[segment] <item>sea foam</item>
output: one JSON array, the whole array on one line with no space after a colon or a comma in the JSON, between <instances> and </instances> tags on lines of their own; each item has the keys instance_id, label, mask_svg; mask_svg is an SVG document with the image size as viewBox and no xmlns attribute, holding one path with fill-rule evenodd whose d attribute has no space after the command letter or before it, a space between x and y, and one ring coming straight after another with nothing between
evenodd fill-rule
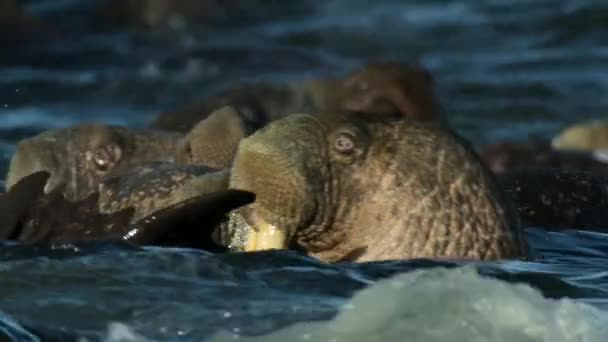
<instances>
[{"instance_id":1,"label":"sea foam","mask_svg":"<svg viewBox=\"0 0 608 342\"><path fill-rule=\"evenodd\" d=\"M353 341L429 341L496 341L599 342L608 341L608 313L591 306L568 299L553 300L544 298L538 291L525 284L512 284L479 275L471 266L453 269L440 268L414 271L383 280L357 293L349 303L342 308L337 316L331 321L298 323L267 335L254 337L239 336L225 332L213 336L210 340L214 342L233 341L324 341L332 342Z\"/></svg>"}]
</instances>

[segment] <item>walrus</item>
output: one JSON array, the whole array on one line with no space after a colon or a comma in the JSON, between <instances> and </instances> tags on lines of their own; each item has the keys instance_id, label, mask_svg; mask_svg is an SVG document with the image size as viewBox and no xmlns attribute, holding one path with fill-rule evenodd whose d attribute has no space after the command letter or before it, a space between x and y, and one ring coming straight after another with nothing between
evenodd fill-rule
<instances>
[{"instance_id":1,"label":"walrus","mask_svg":"<svg viewBox=\"0 0 608 342\"><path fill-rule=\"evenodd\" d=\"M37 171L21 179L7 192L0 195L0 239L32 244L49 243L71 243L107 240L123 240L139 245L153 245L198 248L222 252L228 248L217 241L216 235L217 226L227 221L226 214L234 209L252 202L255 198L254 194L244 191L223 189L217 191L210 189L195 196L186 196L183 200L159 206L140 218L135 217L139 203L133 201L117 207L114 212L104 213L99 211L100 195L97 191L82 199L74 200L66 200L59 188L46 193L43 189L51 174L46 171Z\"/></svg>"},{"instance_id":2,"label":"walrus","mask_svg":"<svg viewBox=\"0 0 608 342\"><path fill-rule=\"evenodd\" d=\"M185 133L189 131L199 122L221 107L230 106L236 109L245 125L250 126L255 130L264 126L269 122L281 118L290 113L299 112L336 111L344 110L392 114L399 113L404 116L423 121L439 119L441 107L435 95L433 76L424 67L416 65L384 62L386 63L371 63L341 78L312 79L296 83L262 83L242 84L229 89L222 93L207 98L202 101L171 111L159 113L156 119L151 123L151 127L158 129L177 131Z\"/></svg>"},{"instance_id":3,"label":"walrus","mask_svg":"<svg viewBox=\"0 0 608 342\"><path fill-rule=\"evenodd\" d=\"M503 141L478 148L481 157L491 170L498 174L524 171L547 170L578 171L583 171L598 175L608 175L608 163L596 154L586 151L564 150L557 150L552 147L550 141Z\"/></svg>"},{"instance_id":4,"label":"walrus","mask_svg":"<svg viewBox=\"0 0 608 342\"><path fill-rule=\"evenodd\" d=\"M36 171L45 170L51 172L51 178L47 184L45 191L50 192L53 188L62 187L65 195L68 199L76 199L84 197L94 191L101 178L113 171L117 171L141 163L152 161L173 161L176 145L181 137L181 134L143 129L135 129L114 125L92 124L80 124L73 127L49 130L30 138L24 139L18 143L16 152L11 159L5 185L9 188L21 178Z\"/></svg>"},{"instance_id":5,"label":"walrus","mask_svg":"<svg viewBox=\"0 0 608 342\"><path fill-rule=\"evenodd\" d=\"M522 220L525 225L548 230L564 230L573 229L604 232L608 232L608 175L595 175L589 172L560 169L528 169L515 171L505 172L497 176L498 181L506 194L511 197Z\"/></svg>"},{"instance_id":6,"label":"walrus","mask_svg":"<svg viewBox=\"0 0 608 342\"><path fill-rule=\"evenodd\" d=\"M230 168L239 143L242 139L251 134L257 129L256 125L252 125L243 119L242 114L232 107L226 106L212 112L207 118L202 120L189 131L179 142L176 150L175 163L189 165L189 164L204 165L213 168Z\"/></svg>"},{"instance_id":7,"label":"walrus","mask_svg":"<svg viewBox=\"0 0 608 342\"><path fill-rule=\"evenodd\" d=\"M230 214L231 225L240 228L230 247L237 250L253 251L269 249L297 249L326 262L349 261L356 262L423 257L436 258L458 258L484 260L526 258L527 252L518 217L512 205L498 187L493 175L481 161L468 143L440 123L426 122L395 116L346 112L339 114L332 112L323 114L294 114L273 122L241 141L231 171L230 188L254 193L257 197L253 204L236 210Z\"/></svg>"},{"instance_id":8,"label":"walrus","mask_svg":"<svg viewBox=\"0 0 608 342\"><path fill-rule=\"evenodd\" d=\"M178 165L166 162L153 162L134 166L121 172L115 172L102 179L98 187L99 199L99 212L104 213L113 213L131 207L135 209L132 220L139 220L157 211L171 206L202 194L218 192L228 188L229 176L228 170L211 168L201 165Z\"/></svg>"},{"instance_id":9,"label":"walrus","mask_svg":"<svg viewBox=\"0 0 608 342\"><path fill-rule=\"evenodd\" d=\"M182 117L200 117L204 113L210 113L190 129L177 148L176 162L184 164L201 164L213 167L222 168L230 166L240 140L272 121L286 115L289 111L314 110L321 108L334 108L338 112L342 110L391 115L398 114L420 121L439 120L440 107L434 96L433 79L429 72L423 68L411 65L391 63L371 64L341 80L314 80L307 82L300 90L296 84L273 88L266 85L249 89L240 88L244 93L236 91L216 102L212 101L206 104L207 109L198 108L171 116L160 116L155 124L164 129L175 129L170 120L180 121ZM209 109L221 105L217 110ZM259 103L266 100L268 105ZM230 102L233 105L222 105ZM260 92L257 96L253 96L256 92Z\"/></svg>"},{"instance_id":10,"label":"walrus","mask_svg":"<svg viewBox=\"0 0 608 342\"><path fill-rule=\"evenodd\" d=\"M597 150L608 150L608 121L604 120L595 120L593 121L580 123L567 127L554 137L551 141L552 147L559 150L570 150L591 152Z\"/></svg>"}]
</instances>

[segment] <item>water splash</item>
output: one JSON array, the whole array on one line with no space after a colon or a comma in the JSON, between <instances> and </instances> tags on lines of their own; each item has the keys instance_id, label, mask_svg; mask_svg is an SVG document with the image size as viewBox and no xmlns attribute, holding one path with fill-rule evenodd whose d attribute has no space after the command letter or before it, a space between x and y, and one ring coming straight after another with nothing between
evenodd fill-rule
<instances>
[{"instance_id":1,"label":"water splash","mask_svg":"<svg viewBox=\"0 0 608 342\"><path fill-rule=\"evenodd\" d=\"M471 266L453 269L440 268L416 271L380 281L373 286L357 293L351 302L344 306L336 318L328 322L300 323L268 335L249 338L225 333L218 334L210 340L216 342L240 340L245 341L330 341L334 342L351 341L403 341L405 337L410 341L492 341L561 342L578 341L598 342L608 340L608 314L590 306L569 299L553 300L544 298L537 290L523 284L510 284L494 279L480 276Z\"/></svg>"}]
</instances>

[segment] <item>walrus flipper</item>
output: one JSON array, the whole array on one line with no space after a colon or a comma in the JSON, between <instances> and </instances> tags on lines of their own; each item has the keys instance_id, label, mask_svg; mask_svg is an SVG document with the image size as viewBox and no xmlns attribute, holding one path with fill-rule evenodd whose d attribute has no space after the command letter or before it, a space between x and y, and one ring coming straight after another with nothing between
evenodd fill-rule
<instances>
[{"instance_id":1,"label":"walrus flipper","mask_svg":"<svg viewBox=\"0 0 608 342\"><path fill-rule=\"evenodd\" d=\"M155 245L204 249L211 251L226 251L227 247L214 242L212 236L216 227L226 219L226 215L234 209L252 203L255 199L255 195L247 191L229 189L194 197L158 211L132 224L124 239L139 245Z\"/></svg>"},{"instance_id":2,"label":"walrus flipper","mask_svg":"<svg viewBox=\"0 0 608 342\"><path fill-rule=\"evenodd\" d=\"M81 200L75 201L67 200L59 190L55 190L39 199L25 222L23 230L16 240L25 243L69 243L86 241L119 239L128 227L134 212L134 208L129 208L110 214L99 213L98 206L99 193L94 193Z\"/></svg>"},{"instance_id":3,"label":"walrus flipper","mask_svg":"<svg viewBox=\"0 0 608 342\"><path fill-rule=\"evenodd\" d=\"M35 201L43 195L45 186L50 177L50 173L46 171L37 171L23 178L11 187L7 192L0 195L0 239L5 240L11 240L20 234L21 225L26 218Z\"/></svg>"}]
</instances>

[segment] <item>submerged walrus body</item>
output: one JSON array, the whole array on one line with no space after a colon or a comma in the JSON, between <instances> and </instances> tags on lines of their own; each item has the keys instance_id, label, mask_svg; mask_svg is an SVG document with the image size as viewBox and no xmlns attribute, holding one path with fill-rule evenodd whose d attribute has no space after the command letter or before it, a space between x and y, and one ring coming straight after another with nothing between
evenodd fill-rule
<instances>
[{"instance_id":1,"label":"submerged walrus body","mask_svg":"<svg viewBox=\"0 0 608 342\"><path fill-rule=\"evenodd\" d=\"M292 248L302 250L324 261L366 261L423 257L440 258L505 259L527 256L517 216L498 188L493 177L467 144L437 123L426 123L402 118L358 113L329 114L323 115L294 114L270 124L241 142L233 165L230 187L256 193L256 203L231 213L231 225L240 227L241 233L231 246L236 249L253 250Z\"/></svg>"},{"instance_id":2,"label":"submerged walrus body","mask_svg":"<svg viewBox=\"0 0 608 342\"><path fill-rule=\"evenodd\" d=\"M429 72L420 66L394 63L376 63L367 65L342 78L330 79L317 79L307 80L300 83L252 84L245 84L234 87L216 96L209 97L202 102L190 105L174 111L162 112L152 124L152 127L159 129L187 132L217 109L227 106L235 108L240 115L243 123L254 131L272 121L281 118L290 113L301 112L336 111L363 111L384 114L400 114L407 117L423 121L438 119L440 107L435 95L433 78Z\"/></svg>"},{"instance_id":3,"label":"submerged walrus body","mask_svg":"<svg viewBox=\"0 0 608 342\"><path fill-rule=\"evenodd\" d=\"M119 126L95 124L85 124L74 127L50 130L19 142L15 153L11 160L6 184L8 189L22 178L37 171L47 171L51 173L51 177L45 189L46 193L57 188L62 188L67 199L77 199L85 197L95 191L101 179L110 173L130 168L131 166L152 161L173 161L177 144L181 136L178 134L148 130L133 129Z\"/></svg>"},{"instance_id":4,"label":"submerged walrus body","mask_svg":"<svg viewBox=\"0 0 608 342\"><path fill-rule=\"evenodd\" d=\"M113 213L131 207L135 209L133 220L138 220L155 212L169 207L197 196L222 191L228 189L229 174L227 170L212 169L201 165L176 165L172 163L163 163L157 162L135 166L123 172L112 174L101 181L99 187L99 209L101 213Z\"/></svg>"},{"instance_id":5,"label":"submerged walrus body","mask_svg":"<svg viewBox=\"0 0 608 342\"><path fill-rule=\"evenodd\" d=\"M156 245L199 248L215 251L224 251L226 247L218 243L215 234L218 226L227 220L226 215L229 211L252 202L255 198L253 194L247 192L216 187L198 188L199 193L183 192L178 188L164 199L143 204L132 197L115 205L106 212L100 212L100 194L96 192L82 199L76 200L67 200L58 188L46 193L43 190L51 174L45 171L39 171L26 176L18 182L7 192L0 195L0 240L12 240L24 243L70 243L106 240L124 240L141 245ZM167 172L158 172L156 177L147 176L142 178L141 185L131 179L124 180L127 184L131 183L131 189L149 190ZM213 175L206 183L216 183L217 178ZM121 197L105 192L104 197ZM175 183L187 183L186 179L176 180ZM206 174L199 176L205 178Z\"/></svg>"},{"instance_id":6,"label":"submerged walrus body","mask_svg":"<svg viewBox=\"0 0 608 342\"><path fill-rule=\"evenodd\" d=\"M493 172L500 174L514 172L544 170L556 170L583 171L598 175L608 175L608 163L606 163L606 158L597 153L593 153L588 151L558 150L554 149L548 141L528 141L524 142L512 141L505 141L485 146L480 149L480 156Z\"/></svg>"},{"instance_id":7,"label":"submerged walrus body","mask_svg":"<svg viewBox=\"0 0 608 342\"><path fill-rule=\"evenodd\" d=\"M175 162L179 164L192 165L203 165L214 168L230 168L237 149L238 145L242 139L251 134L259 127L249 125L243 118L242 113L238 112L235 108L226 106L214 111L206 118L193 127L181 140L176 149Z\"/></svg>"}]
</instances>

